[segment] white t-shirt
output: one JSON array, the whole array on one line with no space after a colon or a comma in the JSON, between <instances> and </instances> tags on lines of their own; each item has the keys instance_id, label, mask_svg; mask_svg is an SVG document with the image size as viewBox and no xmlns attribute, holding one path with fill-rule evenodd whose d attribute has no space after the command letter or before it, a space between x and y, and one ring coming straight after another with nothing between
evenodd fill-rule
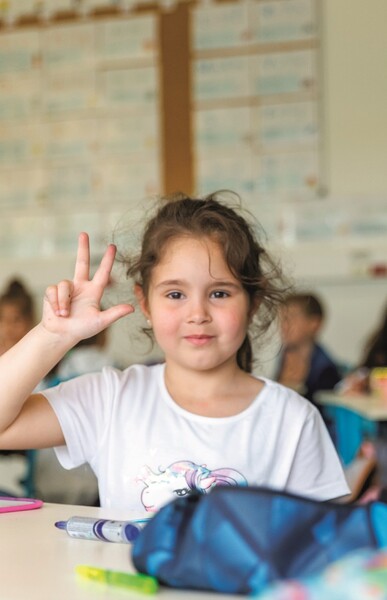
<instances>
[{"instance_id":1,"label":"white t-shirt","mask_svg":"<svg viewBox=\"0 0 387 600\"><path fill-rule=\"evenodd\" d=\"M248 408L234 416L215 418L193 414L179 407L169 395L164 382L164 365L147 366L135 365L123 371L108 367L101 372L79 377L44 391L60 422L67 445L55 449L64 468L72 468L88 461L98 478L101 505L139 512L155 512L166 502L195 490L205 493L216 485L258 485L286 490L313 498L325 500L345 495L349 492L341 466L328 433L316 408L296 393L264 377L265 386Z\"/></svg>"}]
</instances>

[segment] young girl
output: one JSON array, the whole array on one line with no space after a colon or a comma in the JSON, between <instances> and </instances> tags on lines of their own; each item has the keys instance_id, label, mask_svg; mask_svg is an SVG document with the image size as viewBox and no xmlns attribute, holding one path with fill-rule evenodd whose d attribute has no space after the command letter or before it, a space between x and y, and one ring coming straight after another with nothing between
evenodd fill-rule
<instances>
[{"instance_id":1,"label":"young girl","mask_svg":"<svg viewBox=\"0 0 387 600\"><path fill-rule=\"evenodd\" d=\"M348 488L337 456L317 410L297 393L269 380L250 375L252 359L249 331L256 321L261 328L267 325L282 296L280 285L274 279L275 269L244 217L212 196L202 199L172 198L164 202L146 227L139 257L129 263L128 273L135 278L135 293L148 325L165 356L165 363L152 366L134 365L123 371L107 368L101 373L84 375L38 394L29 395L35 386L61 357L80 340L94 335L134 310L129 304L120 304L101 311L100 302L115 259L115 246L109 246L94 277L89 281L89 245L86 233L80 233L74 278L48 287L45 294L42 320L21 342L0 358L0 448L55 446L59 460L67 469L89 462L98 477L101 505L137 511L155 512L168 501L196 490L206 494L216 485L265 485L324 500L347 495Z\"/></svg>"}]
</instances>

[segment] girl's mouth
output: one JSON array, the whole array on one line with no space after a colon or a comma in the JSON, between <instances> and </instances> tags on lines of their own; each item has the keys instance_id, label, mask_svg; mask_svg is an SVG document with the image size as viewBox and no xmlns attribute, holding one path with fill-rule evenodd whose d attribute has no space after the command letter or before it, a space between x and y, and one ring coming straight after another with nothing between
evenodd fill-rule
<instances>
[{"instance_id":1,"label":"girl's mouth","mask_svg":"<svg viewBox=\"0 0 387 600\"><path fill-rule=\"evenodd\" d=\"M193 345L200 346L204 345L213 339L213 336L205 335L188 335L190 336L185 336L185 340L192 344Z\"/></svg>"}]
</instances>

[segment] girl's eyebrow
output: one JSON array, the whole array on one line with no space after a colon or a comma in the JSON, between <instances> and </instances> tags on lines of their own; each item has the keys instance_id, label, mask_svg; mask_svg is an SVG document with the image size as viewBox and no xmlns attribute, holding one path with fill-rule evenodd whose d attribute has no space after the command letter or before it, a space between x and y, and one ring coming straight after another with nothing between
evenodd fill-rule
<instances>
[{"instance_id":1,"label":"girl's eyebrow","mask_svg":"<svg viewBox=\"0 0 387 600\"><path fill-rule=\"evenodd\" d=\"M184 285L185 282L182 280L175 280L171 279L173 280L168 280L162 281L155 286L155 288L175 286L180 286Z\"/></svg>"},{"instance_id":2,"label":"girl's eyebrow","mask_svg":"<svg viewBox=\"0 0 387 600\"><path fill-rule=\"evenodd\" d=\"M173 280L168 280L162 281L155 286L155 288L168 287L177 287L185 285L190 282L183 280L175 280L171 279ZM216 280L215 279L211 285L213 287L224 287L238 289L241 287L239 283L236 283L232 281L228 281Z\"/></svg>"},{"instance_id":3,"label":"girl's eyebrow","mask_svg":"<svg viewBox=\"0 0 387 600\"><path fill-rule=\"evenodd\" d=\"M214 280L214 283L211 285L215 286L213 287L232 288L238 289L242 286L238 283L233 282L235 281L230 281L224 280L226 281L218 280Z\"/></svg>"}]
</instances>

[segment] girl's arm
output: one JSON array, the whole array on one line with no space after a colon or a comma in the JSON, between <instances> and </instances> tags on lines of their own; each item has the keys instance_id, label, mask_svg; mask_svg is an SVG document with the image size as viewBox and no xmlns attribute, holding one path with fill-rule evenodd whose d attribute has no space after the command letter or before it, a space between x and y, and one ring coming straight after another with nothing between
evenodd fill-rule
<instances>
[{"instance_id":1,"label":"girl's arm","mask_svg":"<svg viewBox=\"0 0 387 600\"><path fill-rule=\"evenodd\" d=\"M100 310L100 303L104 290L108 284L114 261L116 249L112 244L107 249L93 278L89 281L90 262L89 241L87 233L80 233L74 278L48 287L45 294L41 322L7 352L0 357L0 448L9 448L46 447L63 443L63 436L56 417L47 400L41 394L31 395L35 387L69 350L81 340L95 335L120 318L133 312L133 306L126 304L120 304L103 311Z\"/></svg>"}]
</instances>

